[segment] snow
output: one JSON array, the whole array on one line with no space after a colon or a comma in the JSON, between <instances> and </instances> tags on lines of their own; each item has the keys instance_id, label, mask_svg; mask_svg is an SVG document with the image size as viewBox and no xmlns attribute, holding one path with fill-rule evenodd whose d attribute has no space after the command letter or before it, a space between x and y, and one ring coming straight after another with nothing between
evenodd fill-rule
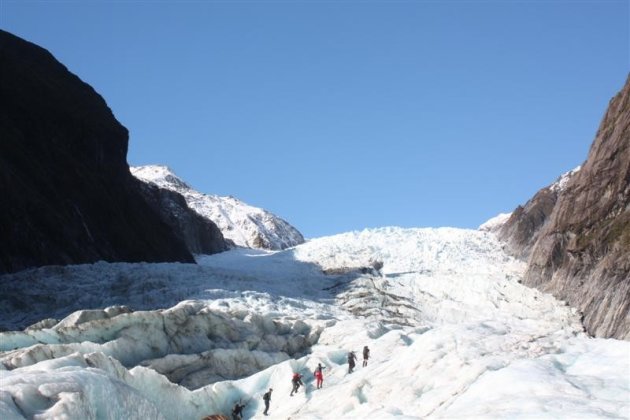
<instances>
[{"instance_id":1,"label":"snow","mask_svg":"<svg viewBox=\"0 0 630 420\"><path fill-rule=\"evenodd\" d=\"M97 264L36 269L0 277L0 321L7 331L0 334L0 417L4 419L41 418L131 418L198 419L211 414L229 414L235 401L247 402L243 418L264 418L262 393L273 387L269 418L318 419L345 418L630 418L630 342L590 338L583 333L578 312L554 298L519 284L525 265L507 255L490 232L446 228L436 229L379 228L315 239L285 251L240 249L198 258L199 264ZM295 370L303 374L305 386L292 397L290 379ZM313 372L319 362L325 367L323 389L316 389ZM353 349L359 358L354 373L348 373L346 354ZM361 365L361 349L367 344L372 352L367 367ZM42 319L48 321L25 330L21 329Z\"/></svg>"},{"instance_id":2,"label":"snow","mask_svg":"<svg viewBox=\"0 0 630 420\"><path fill-rule=\"evenodd\" d=\"M512 213L501 213L496 216L488 220L477 228L482 231L495 232L499 230L507 221L510 217Z\"/></svg>"},{"instance_id":3,"label":"snow","mask_svg":"<svg viewBox=\"0 0 630 420\"><path fill-rule=\"evenodd\" d=\"M549 187L552 191L560 193L565 190L567 186L569 181L574 175L580 171L581 167L582 166L578 166L571 170L564 173Z\"/></svg>"},{"instance_id":4,"label":"snow","mask_svg":"<svg viewBox=\"0 0 630 420\"><path fill-rule=\"evenodd\" d=\"M168 167L159 165L149 165L129 168L133 175L140 180L154 184L162 188L174 191L182 195L190 208L202 216L214 222L220 229L224 237L238 246L249 248L278 249L283 249L297 245L304 242L302 234L295 228L279 217L263 209L251 206L231 196L223 196L204 194L193 189L173 173Z\"/></svg>"}]
</instances>

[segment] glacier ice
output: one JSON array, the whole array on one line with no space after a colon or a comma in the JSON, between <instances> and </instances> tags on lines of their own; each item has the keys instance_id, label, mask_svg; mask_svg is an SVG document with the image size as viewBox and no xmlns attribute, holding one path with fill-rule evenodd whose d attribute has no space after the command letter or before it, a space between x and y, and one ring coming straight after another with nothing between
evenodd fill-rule
<instances>
[{"instance_id":1,"label":"glacier ice","mask_svg":"<svg viewBox=\"0 0 630 420\"><path fill-rule=\"evenodd\" d=\"M22 296L22 310L5 304L0 295L2 324L11 331L0 332L0 413L3 418L133 418L198 419L211 414L228 414L236 400L246 402L244 418L262 418L262 393L274 387L269 417L309 419L352 418L555 418L559 417L630 418L630 342L596 339L584 335L577 311L547 295L519 284L524 265L506 255L490 232L449 229L417 229L381 228L315 239L293 249L277 252L237 249L221 254L199 257L199 266L183 264L98 264L69 267L49 267L0 278L3 296ZM348 375L345 355L368 344L372 351L370 363ZM296 371L304 375L305 388L290 398L290 377ZM325 366L323 389L315 389L313 371L319 362Z\"/></svg>"}]
</instances>

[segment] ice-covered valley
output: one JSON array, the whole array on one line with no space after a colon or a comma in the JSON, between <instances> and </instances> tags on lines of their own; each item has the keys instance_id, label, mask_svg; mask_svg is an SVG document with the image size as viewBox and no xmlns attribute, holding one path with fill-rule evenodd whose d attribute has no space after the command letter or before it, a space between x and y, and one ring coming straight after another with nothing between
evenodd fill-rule
<instances>
[{"instance_id":1,"label":"ice-covered valley","mask_svg":"<svg viewBox=\"0 0 630 420\"><path fill-rule=\"evenodd\" d=\"M198 256L198 264L97 264L34 269L0 277L0 367L0 418L5 419L35 418L118 419L200 419L211 414L229 415L234 402L245 402L244 418L263 418L263 393L274 388L268 417L288 419L386 418L630 418L630 342L590 338L583 333L578 312L551 297L519 284L525 265L507 255L491 232L467 230L381 228L315 239L285 251L238 249L211 256ZM292 372L302 373L305 385L296 395L290 396ZM313 371L319 362L325 367L323 389L315 388ZM360 357L354 372L348 374L347 353L352 350ZM372 351L367 366L362 366L361 351L367 345Z\"/></svg>"}]
</instances>

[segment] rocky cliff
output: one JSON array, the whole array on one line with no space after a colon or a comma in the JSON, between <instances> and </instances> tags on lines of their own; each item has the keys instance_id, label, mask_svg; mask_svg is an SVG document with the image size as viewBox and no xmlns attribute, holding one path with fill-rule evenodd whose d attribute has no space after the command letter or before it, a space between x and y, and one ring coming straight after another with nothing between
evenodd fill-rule
<instances>
[{"instance_id":1,"label":"rocky cliff","mask_svg":"<svg viewBox=\"0 0 630 420\"><path fill-rule=\"evenodd\" d=\"M522 256L529 256L525 283L551 293L582 311L584 324L588 332L595 336L630 339L630 77L623 88L610 102L585 162L579 171L572 174L559 190L543 189L522 208L517 209L498 234L510 244L514 252Z\"/></svg>"},{"instance_id":2,"label":"rocky cliff","mask_svg":"<svg viewBox=\"0 0 630 420\"><path fill-rule=\"evenodd\" d=\"M509 251L514 255L522 259L528 258L534 245L539 237L542 228L547 222L554 209L558 199L566 187L569 181L581 168L577 168L564 174L552 184L538 191L525 205L517 207L508 218L503 220L492 229L487 229L496 232L500 239L507 243ZM483 225L479 228L483 230Z\"/></svg>"},{"instance_id":3,"label":"rocky cliff","mask_svg":"<svg viewBox=\"0 0 630 420\"><path fill-rule=\"evenodd\" d=\"M33 266L92 262L97 260L116 261L171 261L192 262L193 258L182 242L143 199L139 191L140 184L130 173L126 160L128 132L115 118L103 99L88 85L71 73L46 50L3 31L0 33L0 272L12 272Z\"/></svg>"}]
</instances>

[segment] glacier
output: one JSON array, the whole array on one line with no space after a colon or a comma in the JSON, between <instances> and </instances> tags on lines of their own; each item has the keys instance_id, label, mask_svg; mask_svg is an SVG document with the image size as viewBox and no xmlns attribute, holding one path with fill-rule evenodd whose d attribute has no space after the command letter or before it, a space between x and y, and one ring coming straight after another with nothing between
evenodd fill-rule
<instances>
[{"instance_id":1,"label":"glacier","mask_svg":"<svg viewBox=\"0 0 630 420\"><path fill-rule=\"evenodd\" d=\"M584 334L579 312L553 297L520 284L525 264L509 256L492 232L446 228L408 229L387 227L318 238L281 251L240 248L209 256L197 256L197 264L152 264L100 263L72 266L49 266L0 277L0 417L4 419L121 419L200 419L211 414L229 415L234 402L245 402L244 418L264 418L262 394L273 387L269 418L301 419L372 418L630 418L630 342L608 339L593 339ZM346 354L354 350L359 357L365 344L372 350L368 365L348 374ZM303 373L305 386L290 397L292 372ZM316 389L313 371L320 362L325 368L323 389Z\"/></svg>"}]
</instances>

